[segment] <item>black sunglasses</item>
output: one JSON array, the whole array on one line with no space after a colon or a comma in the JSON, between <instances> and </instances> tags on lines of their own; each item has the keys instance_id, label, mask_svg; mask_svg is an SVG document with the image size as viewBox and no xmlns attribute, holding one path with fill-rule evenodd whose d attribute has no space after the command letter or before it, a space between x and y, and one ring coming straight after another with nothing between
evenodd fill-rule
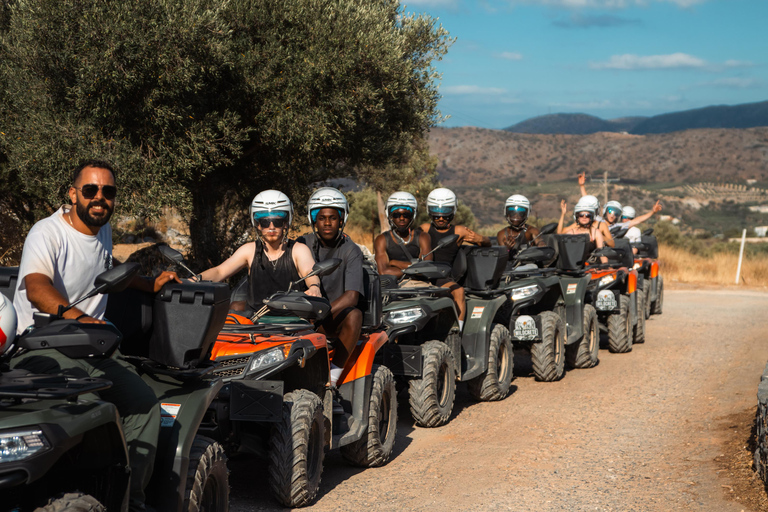
<instances>
[{"instance_id":1,"label":"black sunglasses","mask_svg":"<svg viewBox=\"0 0 768 512\"><path fill-rule=\"evenodd\" d=\"M454 216L454 214L431 214L431 218L436 220L437 219L444 219L449 221L453 220Z\"/></svg>"},{"instance_id":2,"label":"black sunglasses","mask_svg":"<svg viewBox=\"0 0 768 512\"><path fill-rule=\"evenodd\" d=\"M260 228L264 229L268 228L272 224L276 228L283 228L286 224L286 219L281 217L267 217L258 219L258 224Z\"/></svg>"},{"instance_id":3,"label":"black sunglasses","mask_svg":"<svg viewBox=\"0 0 768 512\"><path fill-rule=\"evenodd\" d=\"M583 212L578 214L577 213L577 217L584 218L591 218L592 216L592 214Z\"/></svg>"},{"instance_id":4,"label":"black sunglasses","mask_svg":"<svg viewBox=\"0 0 768 512\"><path fill-rule=\"evenodd\" d=\"M393 219L400 218L412 219L414 215L410 212L394 212L390 215Z\"/></svg>"},{"instance_id":5,"label":"black sunglasses","mask_svg":"<svg viewBox=\"0 0 768 512\"><path fill-rule=\"evenodd\" d=\"M93 199L97 194L100 189L101 189L103 197L108 200L113 200L116 196L117 190L116 186L110 185L104 185L104 186L93 184L85 184L81 188L73 187L77 190L80 190L82 194L85 199Z\"/></svg>"}]
</instances>

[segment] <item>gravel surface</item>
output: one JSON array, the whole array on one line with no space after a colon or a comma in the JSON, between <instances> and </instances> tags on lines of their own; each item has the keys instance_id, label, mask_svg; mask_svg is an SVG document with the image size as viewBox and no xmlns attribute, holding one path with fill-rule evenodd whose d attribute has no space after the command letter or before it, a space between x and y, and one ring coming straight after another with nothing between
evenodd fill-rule
<instances>
[{"instance_id":1,"label":"gravel surface","mask_svg":"<svg viewBox=\"0 0 768 512\"><path fill-rule=\"evenodd\" d=\"M757 386L768 357L768 326L765 322L768 294L758 290L666 290L663 315L651 317L647 324L646 342L626 354L613 354L601 349L599 365L593 369L568 371L559 383L535 383L524 354L516 354L516 375L510 396L498 403L474 403L460 384L454 415L449 425L435 429L416 428L401 401L396 454L386 467L362 470L348 466L335 449L327 455L319 499L309 510L404 510L623 511L740 511L765 509L764 490L750 478L748 448L750 422L755 410ZM279 510L268 493L265 464L257 459L230 460L232 512Z\"/></svg>"}]
</instances>

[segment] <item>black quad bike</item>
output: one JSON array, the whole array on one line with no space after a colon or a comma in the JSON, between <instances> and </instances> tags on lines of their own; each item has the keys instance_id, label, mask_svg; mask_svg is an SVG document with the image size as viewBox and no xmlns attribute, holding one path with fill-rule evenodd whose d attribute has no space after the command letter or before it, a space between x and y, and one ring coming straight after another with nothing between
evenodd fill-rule
<instances>
[{"instance_id":1,"label":"black quad bike","mask_svg":"<svg viewBox=\"0 0 768 512\"><path fill-rule=\"evenodd\" d=\"M265 300L265 306L255 314L232 311L217 338L210 357L218 367L212 372L224 381L225 385L211 405L201 430L224 445L229 452L255 455L269 460L269 485L275 499L287 507L310 505L317 495L322 475L324 450L338 447L346 460L358 466L371 467L384 465L392 455L397 425L397 408L394 378L386 366L373 364L374 355L389 340L381 327L381 297L378 276L372 268L365 267L365 295L357 306L364 314L363 333L347 362L336 386L332 388L329 383L329 369L333 348L324 335L317 332L311 321L319 322L330 313L330 304L326 298L313 297L292 289L307 277L327 275L342 262L336 258L316 263L308 275ZM183 255L162 245L160 251L175 263L183 265ZM241 283L232 293L233 303L242 297Z\"/></svg>"},{"instance_id":2,"label":"black quad bike","mask_svg":"<svg viewBox=\"0 0 768 512\"><path fill-rule=\"evenodd\" d=\"M129 470L127 449L117 411L113 404L100 400L90 393L110 387L112 382L102 379L75 379L58 375L34 375L24 370L10 369L10 359L26 350L55 349L71 358L110 357L124 338L120 330L111 324L85 324L61 318L65 307L56 315L36 314L34 327L16 339L0 363L0 487L3 510L81 511L124 511L128 509ZM207 375L212 367L204 356L224 321L226 303L216 303L217 287L169 284L152 300L143 303L148 307L143 325L154 349L154 357L134 357L133 361L145 382L153 389L162 405L162 423L152 479L146 491L148 505L164 511L228 510L229 492L226 459L222 447L213 440L199 435L198 428L208 407L222 385L220 381ZM95 288L87 297L102 293L119 292L140 271L137 264L124 264L102 274L95 280ZM15 270L4 269L0 274L3 294L12 296Z\"/></svg>"},{"instance_id":3,"label":"black quad bike","mask_svg":"<svg viewBox=\"0 0 768 512\"><path fill-rule=\"evenodd\" d=\"M660 273L660 265L658 259L658 242L656 238L653 234L653 229L648 229L643 232L639 243L633 243L632 247L637 249L637 253L634 257L634 267L638 273L638 287L642 289L645 301L644 304L645 318L647 319L652 315L661 314L663 307L663 277Z\"/></svg>"}]
</instances>

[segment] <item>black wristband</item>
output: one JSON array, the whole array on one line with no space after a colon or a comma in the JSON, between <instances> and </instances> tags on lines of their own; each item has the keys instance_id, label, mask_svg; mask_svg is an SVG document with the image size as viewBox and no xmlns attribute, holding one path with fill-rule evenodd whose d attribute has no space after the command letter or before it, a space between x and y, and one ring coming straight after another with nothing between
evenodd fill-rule
<instances>
[{"instance_id":1,"label":"black wristband","mask_svg":"<svg viewBox=\"0 0 768 512\"><path fill-rule=\"evenodd\" d=\"M89 315L85 313L84 313L74 319L77 321L78 321L82 318L90 316Z\"/></svg>"},{"instance_id":2,"label":"black wristband","mask_svg":"<svg viewBox=\"0 0 768 512\"><path fill-rule=\"evenodd\" d=\"M314 286L315 286L319 288L320 288L320 285L316 283L313 283L309 285L308 288Z\"/></svg>"}]
</instances>

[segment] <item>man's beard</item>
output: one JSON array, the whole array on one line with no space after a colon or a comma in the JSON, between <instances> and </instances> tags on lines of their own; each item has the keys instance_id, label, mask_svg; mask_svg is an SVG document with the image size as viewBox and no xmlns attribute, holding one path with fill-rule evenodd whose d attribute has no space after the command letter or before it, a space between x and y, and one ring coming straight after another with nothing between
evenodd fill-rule
<instances>
[{"instance_id":1,"label":"man's beard","mask_svg":"<svg viewBox=\"0 0 768 512\"><path fill-rule=\"evenodd\" d=\"M76 205L76 212L81 221L87 226L92 227L101 227L109 222L111 216L113 211L106 202L98 201L92 201L86 204L83 204L79 202ZM90 214L90 208L94 206L100 206L104 208L105 214L99 217L95 217Z\"/></svg>"}]
</instances>

